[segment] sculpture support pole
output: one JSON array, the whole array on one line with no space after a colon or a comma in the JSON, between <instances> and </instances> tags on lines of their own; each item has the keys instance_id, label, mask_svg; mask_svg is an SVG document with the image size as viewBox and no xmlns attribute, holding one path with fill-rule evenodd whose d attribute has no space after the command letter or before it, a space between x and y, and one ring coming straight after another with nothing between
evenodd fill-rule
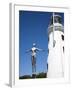
<instances>
[{"instance_id":1,"label":"sculpture support pole","mask_svg":"<svg viewBox=\"0 0 72 90\"><path fill-rule=\"evenodd\" d=\"M36 56L32 56L32 77L35 78L36 78Z\"/></svg>"}]
</instances>

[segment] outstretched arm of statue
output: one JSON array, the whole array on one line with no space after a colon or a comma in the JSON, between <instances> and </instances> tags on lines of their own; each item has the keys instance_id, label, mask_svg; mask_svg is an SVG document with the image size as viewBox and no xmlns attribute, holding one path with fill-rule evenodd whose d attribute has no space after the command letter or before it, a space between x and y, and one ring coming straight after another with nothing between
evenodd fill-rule
<instances>
[{"instance_id":1,"label":"outstretched arm of statue","mask_svg":"<svg viewBox=\"0 0 72 90\"><path fill-rule=\"evenodd\" d=\"M45 51L45 50L37 48L36 47L37 51Z\"/></svg>"},{"instance_id":2,"label":"outstretched arm of statue","mask_svg":"<svg viewBox=\"0 0 72 90\"><path fill-rule=\"evenodd\" d=\"M26 53L31 52L31 49L27 50L26 49Z\"/></svg>"},{"instance_id":3,"label":"outstretched arm of statue","mask_svg":"<svg viewBox=\"0 0 72 90\"><path fill-rule=\"evenodd\" d=\"M37 51L40 51L45 52L45 51L49 52L49 49L46 50L37 48Z\"/></svg>"}]
</instances>

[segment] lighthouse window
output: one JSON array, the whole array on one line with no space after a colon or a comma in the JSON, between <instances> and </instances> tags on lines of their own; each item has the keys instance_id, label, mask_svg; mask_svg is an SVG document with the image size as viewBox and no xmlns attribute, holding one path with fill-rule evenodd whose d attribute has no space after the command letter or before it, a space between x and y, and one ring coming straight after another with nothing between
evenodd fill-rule
<instances>
[{"instance_id":1,"label":"lighthouse window","mask_svg":"<svg viewBox=\"0 0 72 90\"><path fill-rule=\"evenodd\" d=\"M63 53L64 51L64 45L63 47Z\"/></svg>"},{"instance_id":2,"label":"lighthouse window","mask_svg":"<svg viewBox=\"0 0 72 90\"><path fill-rule=\"evenodd\" d=\"M62 39L63 41L64 39L64 35L61 35Z\"/></svg>"},{"instance_id":3,"label":"lighthouse window","mask_svg":"<svg viewBox=\"0 0 72 90\"><path fill-rule=\"evenodd\" d=\"M48 48L48 52L49 54L49 50Z\"/></svg>"}]
</instances>

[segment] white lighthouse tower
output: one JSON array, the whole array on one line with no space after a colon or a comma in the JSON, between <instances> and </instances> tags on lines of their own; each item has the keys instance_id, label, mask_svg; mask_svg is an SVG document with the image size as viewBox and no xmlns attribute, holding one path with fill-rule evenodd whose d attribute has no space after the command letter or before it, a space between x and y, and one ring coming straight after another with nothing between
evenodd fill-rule
<instances>
[{"instance_id":1,"label":"white lighthouse tower","mask_svg":"<svg viewBox=\"0 0 72 90\"><path fill-rule=\"evenodd\" d=\"M48 79L50 77L54 78L52 77L56 78L54 77L63 77L64 73L64 29L62 23L62 19L60 15L57 15L53 13L53 17L52 15L50 24L48 28L48 51L49 49L47 64L48 62L48 70L47 75Z\"/></svg>"}]
</instances>

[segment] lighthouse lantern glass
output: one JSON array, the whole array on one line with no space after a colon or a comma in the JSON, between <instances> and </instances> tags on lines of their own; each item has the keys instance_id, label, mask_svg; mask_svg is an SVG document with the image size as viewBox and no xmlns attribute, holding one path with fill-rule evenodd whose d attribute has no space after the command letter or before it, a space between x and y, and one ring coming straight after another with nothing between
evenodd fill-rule
<instances>
[{"instance_id":1,"label":"lighthouse lantern glass","mask_svg":"<svg viewBox=\"0 0 72 90\"><path fill-rule=\"evenodd\" d=\"M62 18L58 15L54 15L54 23L58 23L62 24ZM51 24L50 25L54 24L53 23L53 15L51 19Z\"/></svg>"}]
</instances>

